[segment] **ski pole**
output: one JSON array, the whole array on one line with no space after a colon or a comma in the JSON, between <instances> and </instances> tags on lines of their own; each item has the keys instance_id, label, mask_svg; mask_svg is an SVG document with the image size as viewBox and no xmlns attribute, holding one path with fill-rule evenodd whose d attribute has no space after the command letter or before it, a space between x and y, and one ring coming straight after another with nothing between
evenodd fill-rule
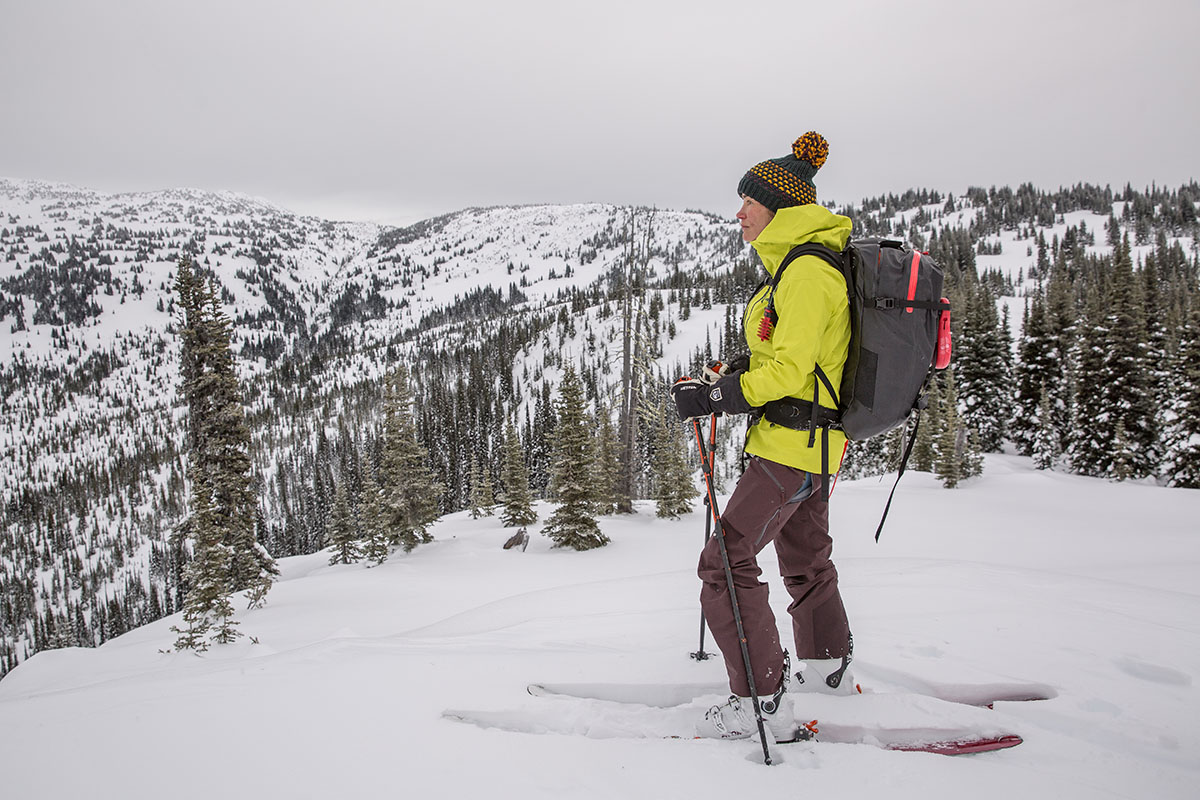
<instances>
[{"instance_id":1,"label":"ski pole","mask_svg":"<svg viewBox=\"0 0 1200 800\"><path fill-rule=\"evenodd\" d=\"M701 458L702 468L705 480L708 500L716 536L718 540L730 599L753 708L766 765L773 765L765 728L761 706L756 689L747 640L745 634L720 515L713 484L713 462L706 452L698 418L693 420L693 427Z\"/></svg>"},{"instance_id":2,"label":"ski pole","mask_svg":"<svg viewBox=\"0 0 1200 800\"><path fill-rule=\"evenodd\" d=\"M702 608L700 616L699 650L690 654L693 659L700 661L707 660L712 654L705 652L704 645L706 622ZM709 451L708 456L710 473L714 468L717 415L713 414L710 419ZM705 518L705 530L704 543L706 547L711 537L712 527L712 515L706 511ZM706 508L709 508L709 500L707 494L704 501Z\"/></svg>"}]
</instances>

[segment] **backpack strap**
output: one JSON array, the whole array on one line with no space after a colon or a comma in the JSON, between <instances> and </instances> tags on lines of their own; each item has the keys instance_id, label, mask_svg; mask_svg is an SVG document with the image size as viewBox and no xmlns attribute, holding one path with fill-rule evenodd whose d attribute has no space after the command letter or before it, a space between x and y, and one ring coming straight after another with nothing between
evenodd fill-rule
<instances>
[{"instance_id":1,"label":"backpack strap","mask_svg":"<svg viewBox=\"0 0 1200 800\"><path fill-rule=\"evenodd\" d=\"M875 541L878 542L887 517L899 483L904 473L916 440L919 428L921 408L915 410L916 415L912 431L903 452L899 467L897 476L890 493L875 535Z\"/></svg>"},{"instance_id":2,"label":"backpack strap","mask_svg":"<svg viewBox=\"0 0 1200 800\"><path fill-rule=\"evenodd\" d=\"M783 415L788 418L789 422L776 422L792 428L809 430L809 448L815 446L817 431L821 430L821 475L822 479L821 492L822 499L828 500L830 491L829 448L829 429L834 426L830 420L830 412L819 405L820 390L823 385L833 402L834 409L841 407L837 390L819 364L814 364L814 390L811 402L784 399L766 404L768 421L777 421L773 416L780 417L780 409L772 406L787 408ZM839 271L846 280L847 290L849 295L849 281L845 255L818 243L809 242L797 245L788 252L769 282L770 289L765 313L772 326L778 323L778 315L774 307L774 294L787 266L801 256L812 255L821 258ZM797 406L802 403L810 406L807 424L798 424L796 417Z\"/></svg>"},{"instance_id":3,"label":"backpack strap","mask_svg":"<svg viewBox=\"0 0 1200 800\"><path fill-rule=\"evenodd\" d=\"M846 278L847 274L842 254L818 243L810 242L794 246L787 254L773 275L767 282L770 288L768 293L766 314L772 326L778 323L778 315L775 310L774 303L774 296L780 281L787 267L798 258L805 255L812 255L820 257L833 266Z\"/></svg>"}]
</instances>

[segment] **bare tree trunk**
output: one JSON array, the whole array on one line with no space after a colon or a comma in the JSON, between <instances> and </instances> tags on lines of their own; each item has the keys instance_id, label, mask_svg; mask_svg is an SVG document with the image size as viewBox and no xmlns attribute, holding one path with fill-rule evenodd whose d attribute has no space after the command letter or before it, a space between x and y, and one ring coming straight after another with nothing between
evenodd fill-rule
<instances>
[{"instance_id":1,"label":"bare tree trunk","mask_svg":"<svg viewBox=\"0 0 1200 800\"><path fill-rule=\"evenodd\" d=\"M644 226L638 230L638 213L632 206L628 211L625 228L624 275L625 283L622 294L622 372L619 434L621 439L620 458L620 473L617 483L616 509L618 513L631 513L636 492L635 470L638 418L637 410L640 381L634 366L642 360L642 343L636 333L635 316L641 316L642 304L638 303L638 314L634 312L635 294L640 298L651 254L655 211L643 212Z\"/></svg>"}]
</instances>

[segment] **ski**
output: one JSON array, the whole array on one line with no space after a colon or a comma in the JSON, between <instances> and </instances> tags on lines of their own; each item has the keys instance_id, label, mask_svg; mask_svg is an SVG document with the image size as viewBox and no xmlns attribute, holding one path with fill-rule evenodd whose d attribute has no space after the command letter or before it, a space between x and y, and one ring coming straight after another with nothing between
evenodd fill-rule
<instances>
[{"instance_id":1,"label":"ski","mask_svg":"<svg viewBox=\"0 0 1200 800\"><path fill-rule=\"evenodd\" d=\"M900 752L919 752L952 756L967 755L1012 748L1024 742L1021 736L1014 734L983 736L966 734L956 738L944 739L936 741L897 741L886 744L880 743L876 745L883 749ZM812 727L802 726L798 728L794 737L787 740L776 740L773 744L784 745L805 742L816 742L829 741L818 735L819 729L813 720ZM702 737L671 735L666 739L682 739L703 740ZM868 742L846 741L842 744L863 744Z\"/></svg>"},{"instance_id":2,"label":"ski","mask_svg":"<svg viewBox=\"0 0 1200 800\"><path fill-rule=\"evenodd\" d=\"M1024 742L1020 735L1006 734L997 736L973 736L937 742L919 743L901 743L890 745L885 749L908 752L922 752L945 755L965 755L1011 748Z\"/></svg>"},{"instance_id":3,"label":"ski","mask_svg":"<svg viewBox=\"0 0 1200 800\"><path fill-rule=\"evenodd\" d=\"M530 684L528 692L542 699L518 709L495 711L445 711L444 717L484 728L536 734L565 734L597 738L695 739L695 725L709 706L722 702L729 695L726 688L710 684L659 685L649 684ZM845 696L806 694L797 703L796 742L867 745L894 751L963 755L1011 748L1022 743L1022 737L1003 727L1003 717L982 708L915 693L890 692Z\"/></svg>"},{"instance_id":4,"label":"ski","mask_svg":"<svg viewBox=\"0 0 1200 800\"><path fill-rule=\"evenodd\" d=\"M565 714L558 708L549 713L525 709L504 711L445 710L442 718L487 729L538 735L557 734L575 735L599 739L624 738L716 742L720 740L697 737L686 726L695 716L657 719L641 715L626 718L589 710L586 716ZM1011 748L1023 743L1022 737L1012 733L982 733L970 730L890 727L866 728L854 725L844 726L826 725L815 720L798 727L796 735L791 741L774 741L776 745L809 744L867 745L890 751L954 756L975 754ZM753 737L729 742L757 742L757 737ZM653 709L662 712L671 709Z\"/></svg>"},{"instance_id":5,"label":"ski","mask_svg":"<svg viewBox=\"0 0 1200 800\"><path fill-rule=\"evenodd\" d=\"M728 695L727 685L720 683L692 683L670 684L635 683L534 683L527 686L528 693L535 696L562 696L646 705L666 708L691 702L697 698L715 695ZM873 692L867 689L866 694L916 694L958 704L990 708L999 702L1030 702L1051 699L1057 695L1051 687L1036 683L999 683L957 684L910 680L897 685L913 687L899 692Z\"/></svg>"}]
</instances>

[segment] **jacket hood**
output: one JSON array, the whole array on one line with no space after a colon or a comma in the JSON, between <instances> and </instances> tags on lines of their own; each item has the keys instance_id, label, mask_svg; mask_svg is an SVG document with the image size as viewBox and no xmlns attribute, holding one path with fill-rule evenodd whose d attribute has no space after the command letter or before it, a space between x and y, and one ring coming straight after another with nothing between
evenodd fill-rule
<instances>
[{"instance_id":1,"label":"jacket hood","mask_svg":"<svg viewBox=\"0 0 1200 800\"><path fill-rule=\"evenodd\" d=\"M821 244L835 251L843 250L850 237L853 223L848 217L836 214L819 205L808 204L780 209L752 244L769 273L773 275L791 248L798 244L810 242Z\"/></svg>"}]
</instances>

